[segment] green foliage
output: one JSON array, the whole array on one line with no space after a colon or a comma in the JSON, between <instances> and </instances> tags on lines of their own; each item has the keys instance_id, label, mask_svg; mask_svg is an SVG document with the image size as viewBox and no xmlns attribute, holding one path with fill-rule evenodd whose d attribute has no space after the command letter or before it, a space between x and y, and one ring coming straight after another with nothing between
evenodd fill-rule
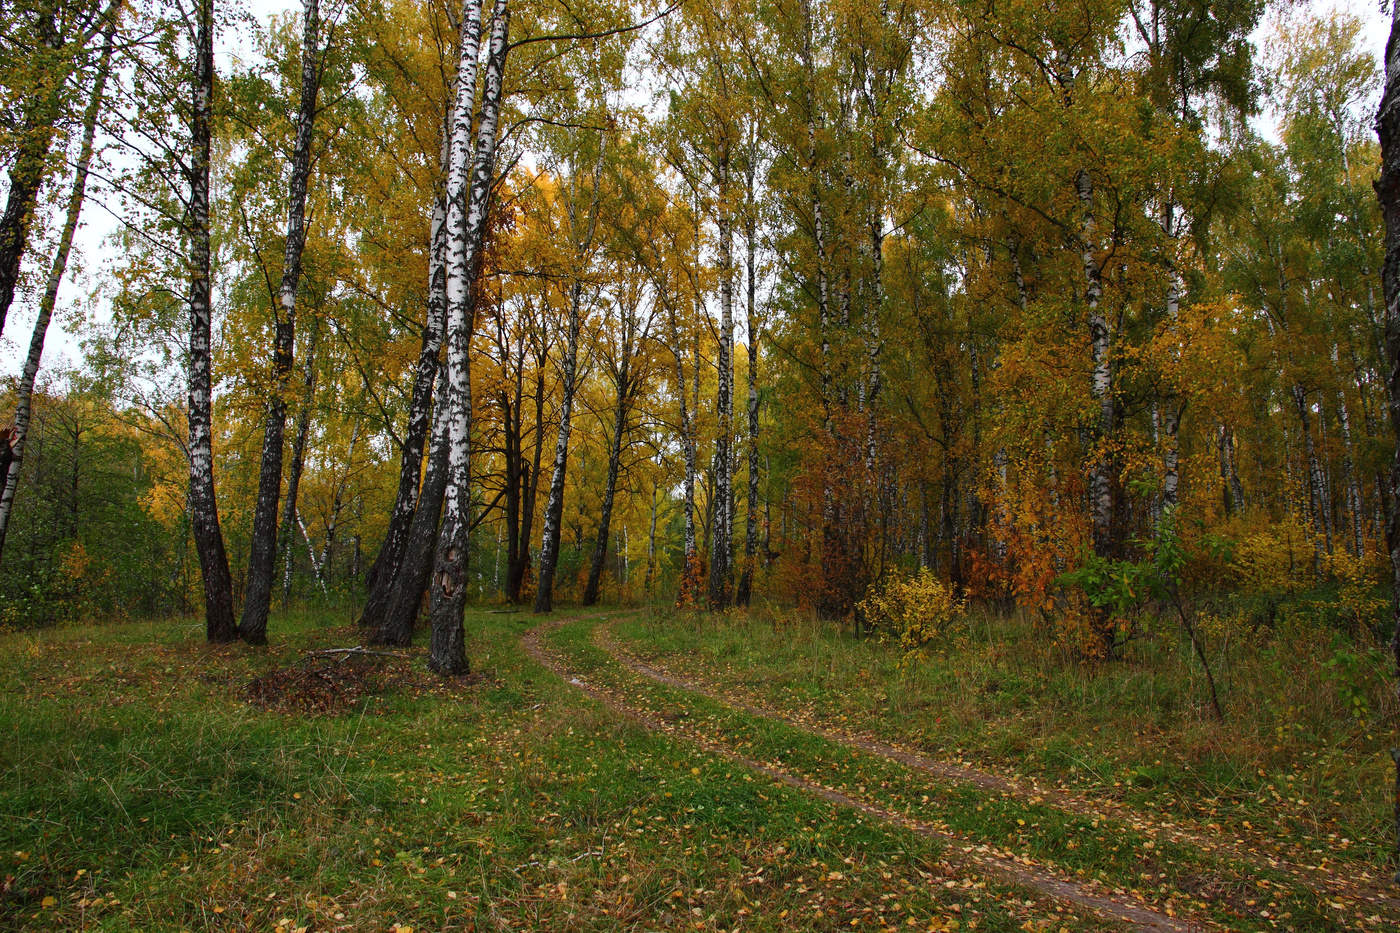
<instances>
[{"instance_id":1,"label":"green foliage","mask_svg":"<svg viewBox=\"0 0 1400 933\"><path fill-rule=\"evenodd\" d=\"M63 398L36 394L34 415L7 540L0 586L0 626L23 628L103 618L118 618L164 611L181 604L182 575L188 573L180 538L167 532L149 511L151 492L158 482L137 435L101 395L77 391Z\"/></svg>"},{"instance_id":2,"label":"green foliage","mask_svg":"<svg viewBox=\"0 0 1400 933\"><path fill-rule=\"evenodd\" d=\"M1179 536L1176 509L1166 509L1157 521L1153 537L1136 542L1143 556L1135 560L1106 558L1089 553L1083 555L1081 566L1060 576L1061 585L1080 589L1093 607L1121 616L1135 615L1150 600L1162 601L1171 598L1180 585L1182 572L1187 562L1187 554Z\"/></svg>"},{"instance_id":3,"label":"green foliage","mask_svg":"<svg viewBox=\"0 0 1400 933\"><path fill-rule=\"evenodd\" d=\"M1339 638L1334 638L1332 656L1322 663L1328 674L1327 678L1341 700L1344 708L1352 714L1360 725L1365 726L1372 715L1374 699L1374 684L1370 675L1375 671L1384 667L1386 662L1385 653L1378 648L1359 649Z\"/></svg>"}]
</instances>

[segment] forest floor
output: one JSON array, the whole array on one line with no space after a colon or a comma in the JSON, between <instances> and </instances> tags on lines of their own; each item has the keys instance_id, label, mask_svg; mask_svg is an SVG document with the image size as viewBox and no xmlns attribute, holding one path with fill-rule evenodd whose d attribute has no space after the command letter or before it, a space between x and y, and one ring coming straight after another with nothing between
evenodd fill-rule
<instances>
[{"instance_id":1,"label":"forest floor","mask_svg":"<svg viewBox=\"0 0 1400 933\"><path fill-rule=\"evenodd\" d=\"M423 671L422 651L356 654L357 629L320 611L274 617L272 649L205 646L191 621L55 629L0 637L0 928L148 930L636 929L793 930L1396 929L1400 916L1378 836L1363 844L1387 802L1371 739L1291 733L1254 744L1258 702L1226 728L1200 719L1188 677L1154 676L1152 704L1142 710L1146 660L1096 672L978 645L905 669L887 645L741 614L714 619L639 612L560 613L553 619L483 610L467 618L474 676L444 685ZM1248 701L1227 691L1227 712Z\"/></svg>"}]
</instances>

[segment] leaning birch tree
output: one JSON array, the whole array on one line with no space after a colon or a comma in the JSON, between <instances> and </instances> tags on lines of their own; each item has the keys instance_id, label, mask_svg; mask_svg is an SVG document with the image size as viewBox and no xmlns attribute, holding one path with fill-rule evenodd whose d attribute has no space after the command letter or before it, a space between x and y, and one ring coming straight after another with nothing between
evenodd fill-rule
<instances>
[{"instance_id":1,"label":"leaning birch tree","mask_svg":"<svg viewBox=\"0 0 1400 933\"><path fill-rule=\"evenodd\" d=\"M287 221L282 273L274 309L273 387L267 405L243 612L238 627L239 637L250 644L265 644L277 549L278 502L282 483L282 464L287 405L286 395L293 372L297 289L302 275L302 260L306 239L306 199L311 166L312 136L321 79L321 28L319 0L303 0L303 25L300 93L289 183Z\"/></svg>"},{"instance_id":2,"label":"leaning birch tree","mask_svg":"<svg viewBox=\"0 0 1400 933\"><path fill-rule=\"evenodd\" d=\"M109 21L104 33L102 49L83 120L83 128L69 194L65 206L65 218L40 302L27 354L18 385L15 416L9 440L10 452L0 495L0 552L2 552L17 489L32 412L32 398L48 329L57 301L59 289L66 271L81 210L83 206L93 156L96 131L112 60L115 19Z\"/></svg>"}]
</instances>

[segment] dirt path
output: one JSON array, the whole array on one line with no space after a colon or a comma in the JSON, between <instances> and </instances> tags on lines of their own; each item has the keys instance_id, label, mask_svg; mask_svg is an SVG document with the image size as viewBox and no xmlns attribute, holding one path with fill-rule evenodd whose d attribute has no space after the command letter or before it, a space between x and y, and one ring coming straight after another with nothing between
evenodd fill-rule
<instances>
[{"instance_id":1,"label":"dirt path","mask_svg":"<svg viewBox=\"0 0 1400 933\"><path fill-rule=\"evenodd\" d=\"M1066 812L1089 818L1107 816L1159 842L1176 842L1233 859L1245 865L1257 864L1289 875L1319 895L1372 909L1400 910L1400 898L1366 881L1340 877L1307 865L1264 854L1265 846L1250 851L1224 838L1174 824L1148 820L1132 808L1115 801L1088 798L939 759L866 736L836 729L780 710L739 699L710 684L649 665L618 642L611 629L613 620L603 622L594 631L594 642L630 671L654 682L702 696L754 716L778 722L842 746L884 758L942 780L966 784L1033 802L1048 804Z\"/></svg>"},{"instance_id":2,"label":"dirt path","mask_svg":"<svg viewBox=\"0 0 1400 933\"><path fill-rule=\"evenodd\" d=\"M650 712L639 708L617 691L581 678L560 654L545 645L544 635L576 619L566 617L536 626L522 637L522 647L532 659L618 714L648 729L687 741L712 754L734 762L781 783L945 844L949 858L974 870L1035 891L1047 898L1061 901L1140 931L1173 931L1177 933L1213 929L1213 924L1179 918L1126 893L1106 891L1094 884L1066 877L1026 860L1002 855L924 822L824 786L808 778L746 756L721 742L688 732Z\"/></svg>"}]
</instances>

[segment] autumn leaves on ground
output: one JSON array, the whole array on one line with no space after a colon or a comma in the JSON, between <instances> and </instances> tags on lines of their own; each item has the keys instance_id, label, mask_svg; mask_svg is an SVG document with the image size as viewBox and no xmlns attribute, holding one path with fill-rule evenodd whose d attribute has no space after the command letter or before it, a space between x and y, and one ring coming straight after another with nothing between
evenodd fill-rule
<instances>
[{"instance_id":1,"label":"autumn leaves on ground","mask_svg":"<svg viewBox=\"0 0 1400 933\"><path fill-rule=\"evenodd\" d=\"M367 651L356 627L323 611L273 616L282 637L268 650L208 646L194 623L141 623L8 634L0 715L4 730L0 926L80 929L744 929L1395 929L1400 909L1385 863L1382 739L1370 731L1368 704L1384 702L1383 669L1336 671L1326 648L1229 647L1216 659L1229 719L1213 720L1186 643L1162 638L1119 664L1086 664L1036 638L1033 621L968 615L938 649L912 662L897 646L777 611L713 616L638 609L555 614L469 611L470 677L444 681L424 671L421 650Z\"/></svg>"}]
</instances>

